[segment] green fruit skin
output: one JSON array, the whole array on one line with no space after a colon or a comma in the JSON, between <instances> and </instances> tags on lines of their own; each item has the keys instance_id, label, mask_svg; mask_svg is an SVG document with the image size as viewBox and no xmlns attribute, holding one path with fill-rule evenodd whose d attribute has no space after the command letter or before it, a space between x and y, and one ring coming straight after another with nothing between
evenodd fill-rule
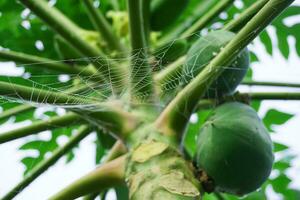
<instances>
[{"instance_id":1,"label":"green fruit skin","mask_svg":"<svg viewBox=\"0 0 300 200\"><path fill-rule=\"evenodd\" d=\"M156 58L160 63L160 64L165 65L170 63L174 61L187 52L188 46L188 42L184 39L179 39L181 40L176 40L161 47L159 47L157 51L153 53Z\"/></svg>"},{"instance_id":2,"label":"green fruit skin","mask_svg":"<svg viewBox=\"0 0 300 200\"><path fill-rule=\"evenodd\" d=\"M151 6L150 25L152 30L157 31L163 30L165 28L172 24L180 15L184 10L189 2L189 0L152 0L151 2Z\"/></svg>"},{"instance_id":3,"label":"green fruit skin","mask_svg":"<svg viewBox=\"0 0 300 200\"><path fill-rule=\"evenodd\" d=\"M235 102L231 103L226 103L216 108L201 129L197 145L197 152L195 156L195 160L198 168L203 170L214 180L217 191L225 192L237 195L244 195L258 189L266 180L270 174L274 159L272 142L267 130L257 115L254 109L244 104Z\"/></svg>"},{"instance_id":4,"label":"green fruit skin","mask_svg":"<svg viewBox=\"0 0 300 200\"><path fill-rule=\"evenodd\" d=\"M204 69L204 68L217 54L235 35L234 33L226 31L220 30L211 32L207 35L197 40L195 44L193 44L187 54L187 60L184 66L183 71L183 84L186 84ZM249 67L250 62L250 58L248 50L244 49L231 63L229 66L226 66L223 72L217 79L208 89L206 96L213 98L232 94L236 88L245 76Z\"/></svg>"}]
</instances>

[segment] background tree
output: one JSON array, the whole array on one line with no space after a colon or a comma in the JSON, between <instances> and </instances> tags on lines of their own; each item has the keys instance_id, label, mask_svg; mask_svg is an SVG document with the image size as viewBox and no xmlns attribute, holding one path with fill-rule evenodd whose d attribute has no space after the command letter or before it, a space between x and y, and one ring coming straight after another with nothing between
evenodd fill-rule
<instances>
[{"instance_id":1,"label":"background tree","mask_svg":"<svg viewBox=\"0 0 300 200\"><path fill-rule=\"evenodd\" d=\"M192 158L196 152L197 146L196 137L208 116L218 105L228 101L239 101L250 105L258 111L261 101L266 99L283 100L300 100L300 94L296 92L229 93L225 95L207 95L207 90L241 51L257 37L261 39L268 53L272 55L273 47L270 35L264 30L270 23L275 28L280 52L288 59L290 49L287 38L291 35L295 37L297 47L299 43L299 23L290 27L284 24L284 20L300 13L299 6L289 6L294 1L268 0L251 1L246 0L202 1L197 0L183 1L154 0L100 1L83 0L79 3L75 1L43 1L30 0L8 1L0 2L0 26L1 44L0 58L4 61L13 61L25 70L21 77L5 76L0 77L1 106L3 111L0 115L1 123L14 116L16 122L31 120L33 124L0 134L0 144L48 130L52 132L50 141L41 140L37 137L21 146L20 151L35 150L39 152L38 157L24 157L21 161L25 166L24 179L2 198L12 199L40 175L62 157L66 156L69 163L74 157L72 149L89 134L96 134L96 163L99 167L54 195L51 199L71 199L86 195L85 199L93 199L99 195L105 200L106 189L115 188L119 199L131 199L195 199L201 196L205 199L239 199L234 195L224 194L217 191L211 194L206 194L202 179L198 180L197 165L192 168ZM234 32L232 37L202 65L203 69L196 71L186 68L188 57L198 56L198 51L189 56L191 47L206 30L215 31L215 29ZM266 199L266 188L271 185L275 192L282 194L285 199L299 199L299 191L289 188L290 179L285 175L293 157L289 155L275 162L273 169L280 173L277 177L267 180L257 192L250 193L245 199ZM273 132L272 124L283 124L293 116L276 110L269 110L263 120L269 132ZM260 82L253 82L250 68L241 85L261 85L291 87L300 87L296 84ZM139 172L152 171L158 166L173 173L159 172L134 176ZM274 153L285 151L288 147L279 143L274 143ZM57 142L57 138L63 135L69 137L69 141L61 147ZM34 114L41 108L45 108L42 120ZM189 124L189 118L193 114L198 117L197 123ZM251 54L251 62L259 62L254 50ZM67 112L63 115L59 115L58 108L62 108ZM177 163L174 168L169 167L169 163ZM155 187L162 183L164 190ZM155 197L144 197L153 193ZM147 161L155 160L155 165ZM295 49L300 57L299 48ZM223 85L231 81L226 79ZM226 13L226 17L219 16Z\"/></svg>"}]
</instances>

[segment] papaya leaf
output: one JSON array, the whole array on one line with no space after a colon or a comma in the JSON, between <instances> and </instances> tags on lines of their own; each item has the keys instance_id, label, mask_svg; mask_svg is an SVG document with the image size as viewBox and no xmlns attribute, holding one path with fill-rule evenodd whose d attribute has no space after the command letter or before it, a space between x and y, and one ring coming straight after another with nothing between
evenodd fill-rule
<instances>
[{"instance_id":1,"label":"papaya leaf","mask_svg":"<svg viewBox=\"0 0 300 200\"><path fill-rule=\"evenodd\" d=\"M95 142L96 146L96 156L95 160L96 164L98 164L102 161L101 160L103 157L113 145L115 143L116 139L111 136L110 134L106 133L102 130L98 130L97 133L97 138Z\"/></svg>"},{"instance_id":2,"label":"papaya leaf","mask_svg":"<svg viewBox=\"0 0 300 200\"><path fill-rule=\"evenodd\" d=\"M291 36L295 38L296 42L296 51L300 57L300 33L299 35L300 29L300 24L299 22L290 26L286 22L289 18L294 17L300 15L300 6L293 5L288 8L278 17L273 21L272 26L275 30L275 38L278 43L276 47L271 36L266 30L262 32L259 37L262 43L265 47L267 53L272 55L275 48L278 48L282 55L287 59L290 54L290 47L288 41L288 37ZM226 23L234 18L237 13L240 13L252 4L255 1L249 0L243 0L241 4L239 3L236 4L229 9L228 9L226 19L219 18L217 21L219 22Z\"/></svg>"},{"instance_id":3,"label":"papaya leaf","mask_svg":"<svg viewBox=\"0 0 300 200\"><path fill-rule=\"evenodd\" d=\"M272 186L275 192L282 193L282 189L288 189L289 184L291 183L291 179L286 175L281 173L279 176L272 180L271 181Z\"/></svg>"},{"instance_id":4,"label":"papaya leaf","mask_svg":"<svg viewBox=\"0 0 300 200\"><path fill-rule=\"evenodd\" d=\"M120 186L116 188L115 189L116 195L118 200L129 200L129 192L127 187L125 186Z\"/></svg>"},{"instance_id":5,"label":"papaya leaf","mask_svg":"<svg viewBox=\"0 0 300 200\"><path fill-rule=\"evenodd\" d=\"M73 130L77 127L65 127L67 128L62 128L56 129L51 131L51 137L49 140L45 140L39 139L39 135L36 136L36 139L30 140L32 141L27 142L21 146L19 148L20 151L31 151L37 152L37 155L33 156L29 156L25 154L25 157L20 161L24 164L25 168L24 175L25 175L31 171L34 167L49 156L51 156L51 153L61 145L58 142L58 138L62 136L66 136L69 138L72 134ZM66 155L66 162L68 163L74 158L74 154L72 151Z\"/></svg>"},{"instance_id":6,"label":"papaya leaf","mask_svg":"<svg viewBox=\"0 0 300 200\"><path fill-rule=\"evenodd\" d=\"M289 147L283 144L281 144L276 142L272 143L274 144L274 152L279 152L284 151L288 149L289 149Z\"/></svg>"},{"instance_id":7,"label":"papaya leaf","mask_svg":"<svg viewBox=\"0 0 300 200\"><path fill-rule=\"evenodd\" d=\"M266 114L263 119L263 121L265 125L270 132L275 132L274 127L272 126L277 125L282 125L284 124L293 117L293 115L288 113L282 112L274 109L270 109Z\"/></svg>"}]
</instances>

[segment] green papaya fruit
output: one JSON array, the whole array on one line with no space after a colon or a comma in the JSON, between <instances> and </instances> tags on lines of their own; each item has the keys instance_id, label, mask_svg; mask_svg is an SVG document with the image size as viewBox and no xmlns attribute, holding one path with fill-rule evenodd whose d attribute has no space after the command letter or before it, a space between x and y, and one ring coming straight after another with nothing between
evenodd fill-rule
<instances>
[{"instance_id":1,"label":"green papaya fruit","mask_svg":"<svg viewBox=\"0 0 300 200\"><path fill-rule=\"evenodd\" d=\"M180 15L184 10L188 4L189 0L152 0L151 2L151 6L150 11L151 9L150 20L150 25L152 30L157 31L163 30L165 28L173 23Z\"/></svg>"},{"instance_id":2,"label":"green papaya fruit","mask_svg":"<svg viewBox=\"0 0 300 200\"><path fill-rule=\"evenodd\" d=\"M183 85L187 84L193 78L204 69L204 68L221 50L235 35L234 33L222 30L217 31L212 31L207 35L198 39L192 46L187 53L187 57L186 62L183 68L182 74L183 78ZM206 96L214 98L215 97L232 94L244 77L249 67L250 61L248 49L244 49L228 66L224 66L225 70L223 72L218 78L208 89Z\"/></svg>"},{"instance_id":3,"label":"green papaya fruit","mask_svg":"<svg viewBox=\"0 0 300 200\"><path fill-rule=\"evenodd\" d=\"M212 113L201 129L197 143L197 152L194 159L196 164L199 169L204 171L213 181L215 186L215 191L225 192L237 195L244 195L258 189L266 180L270 174L274 160L273 151L273 145L267 130L254 109L247 105L235 102L226 103L216 108Z\"/></svg>"},{"instance_id":4,"label":"green papaya fruit","mask_svg":"<svg viewBox=\"0 0 300 200\"><path fill-rule=\"evenodd\" d=\"M170 63L178 59L178 58L186 53L188 49L188 42L184 39L179 39L162 46L163 47L160 47L153 53L156 59L157 60L161 63L159 64L165 65Z\"/></svg>"}]
</instances>

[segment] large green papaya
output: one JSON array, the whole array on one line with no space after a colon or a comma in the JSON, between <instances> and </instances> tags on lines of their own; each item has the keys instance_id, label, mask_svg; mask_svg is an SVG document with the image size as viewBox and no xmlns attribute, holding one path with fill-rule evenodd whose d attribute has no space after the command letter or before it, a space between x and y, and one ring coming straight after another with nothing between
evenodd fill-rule
<instances>
[{"instance_id":1,"label":"large green papaya","mask_svg":"<svg viewBox=\"0 0 300 200\"><path fill-rule=\"evenodd\" d=\"M268 177L270 173L274 159L273 152L273 145L267 130L257 115L254 109L247 105L235 102L226 103L216 108L212 113L201 129L197 145L197 152L195 156L195 162L198 168L211 178L217 191L225 192L237 195L243 195L256 190L261 186Z\"/></svg>"},{"instance_id":2,"label":"large green papaya","mask_svg":"<svg viewBox=\"0 0 300 200\"><path fill-rule=\"evenodd\" d=\"M182 79L183 84L186 84L205 68L204 67L221 51L221 50L235 35L234 33L226 31L221 30L217 31L212 31L207 35L199 39L194 43L190 49L187 54L187 59L182 71L183 81ZM236 88L245 76L249 66L250 59L249 58L249 53L247 49L244 49L228 66L224 66L224 71L219 77L208 89L206 96L209 97L213 97L227 95L233 93Z\"/></svg>"},{"instance_id":3,"label":"large green papaya","mask_svg":"<svg viewBox=\"0 0 300 200\"><path fill-rule=\"evenodd\" d=\"M151 29L155 31L159 31L165 28L173 23L180 15L184 10L188 4L189 0L152 0L151 3L151 10L150 21Z\"/></svg>"}]
</instances>

